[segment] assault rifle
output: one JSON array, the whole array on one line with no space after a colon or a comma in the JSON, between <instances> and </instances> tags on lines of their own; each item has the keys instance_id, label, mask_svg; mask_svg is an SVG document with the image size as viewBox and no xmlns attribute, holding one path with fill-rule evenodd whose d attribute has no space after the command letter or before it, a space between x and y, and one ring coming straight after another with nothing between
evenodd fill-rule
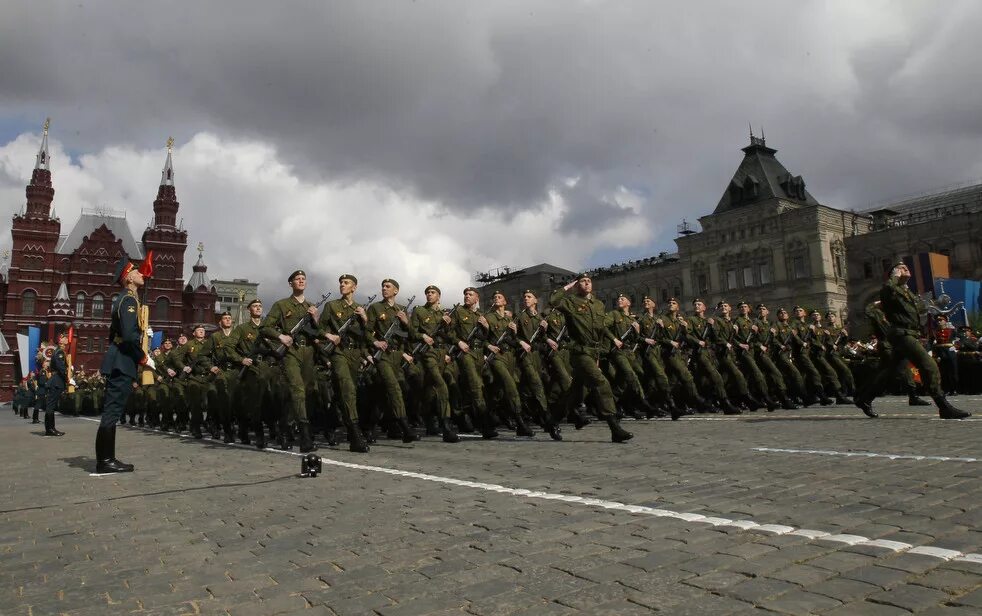
<instances>
[{"instance_id":1,"label":"assault rifle","mask_svg":"<svg viewBox=\"0 0 982 616\"><path fill-rule=\"evenodd\" d=\"M414 358L428 346L425 342L421 340L414 346L409 355ZM442 311L444 315L447 316L453 313L460 304L456 303L451 309ZM440 324L434 332L434 335L442 328L447 325L442 319ZM411 363L404 359L401 366L403 369L407 368Z\"/></svg>"},{"instance_id":2,"label":"assault rifle","mask_svg":"<svg viewBox=\"0 0 982 616\"><path fill-rule=\"evenodd\" d=\"M644 338L649 339L654 339L654 334L659 324L660 316L659 318L656 314L649 332L649 334ZM640 341L633 346L632 351L636 351L640 343ZM647 341L645 344L647 345Z\"/></svg>"},{"instance_id":3,"label":"assault rifle","mask_svg":"<svg viewBox=\"0 0 982 616\"><path fill-rule=\"evenodd\" d=\"M535 330L532 335L527 342L531 348L535 340L543 329L538 323ZM523 349L521 357L524 357L528 352Z\"/></svg>"},{"instance_id":4,"label":"assault rifle","mask_svg":"<svg viewBox=\"0 0 982 616\"><path fill-rule=\"evenodd\" d=\"M309 313L305 313L303 317L296 323L286 335L292 338L296 336L300 331L311 324L311 319ZM286 354L288 347L281 342L273 351L272 354L281 360ZM331 292L326 295L322 295L320 301L313 308L319 309L330 298Z\"/></svg>"},{"instance_id":5,"label":"assault rifle","mask_svg":"<svg viewBox=\"0 0 982 616\"><path fill-rule=\"evenodd\" d=\"M506 326L505 329L492 346L499 347L503 344L506 337L512 332L511 328ZM489 364L494 360L496 355L493 351L489 351L487 355L484 356L484 360L485 366Z\"/></svg>"},{"instance_id":6,"label":"assault rifle","mask_svg":"<svg viewBox=\"0 0 982 616\"><path fill-rule=\"evenodd\" d=\"M564 324L553 341L557 343L557 349L559 344L563 338L567 333L567 326ZM555 352L555 348L554 350L551 346L546 356L547 359L551 359Z\"/></svg>"},{"instance_id":7,"label":"assault rifle","mask_svg":"<svg viewBox=\"0 0 982 616\"><path fill-rule=\"evenodd\" d=\"M396 318L385 332L381 340L382 341L387 343L390 338L395 334L396 328L400 322L398 318ZM382 349L378 349L372 356L372 361L376 362L381 359L383 351ZM415 294L408 301L407 305L400 311L406 312L415 301Z\"/></svg>"},{"instance_id":8,"label":"assault rifle","mask_svg":"<svg viewBox=\"0 0 982 616\"><path fill-rule=\"evenodd\" d=\"M336 334L338 337L342 336L358 316L357 314L353 313L339 328ZM326 355L330 355L337 346L331 341L327 341L322 345L320 347L320 351ZM372 295L367 299L367 304L371 304L378 295Z\"/></svg>"},{"instance_id":9,"label":"assault rifle","mask_svg":"<svg viewBox=\"0 0 982 616\"><path fill-rule=\"evenodd\" d=\"M469 346L478 332L478 328L481 327L476 321L473 327L463 342ZM463 352L460 348L458 344L454 344L448 354L452 360L456 360Z\"/></svg>"}]
</instances>

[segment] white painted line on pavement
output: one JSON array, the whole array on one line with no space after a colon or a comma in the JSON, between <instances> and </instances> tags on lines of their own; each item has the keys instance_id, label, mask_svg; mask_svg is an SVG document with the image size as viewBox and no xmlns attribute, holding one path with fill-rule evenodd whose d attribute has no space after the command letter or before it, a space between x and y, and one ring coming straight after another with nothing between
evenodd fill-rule
<instances>
[{"instance_id":1,"label":"white painted line on pavement","mask_svg":"<svg viewBox=\"0 0 982 616\"><path fill-rule=\"evenodd\" d=\"M752 451L768 453L780 453L803 454L847 457L866 458L886 458L892 460L938 461L967 462L980 462L982 459L970 457L958 457L910 454L890 454L858 451L854 452L847 452L831 450L796 449L760 447L753 447Z\"/></svg>"},{"instance_id":2,"label":"white painted line on pavement","mask_svg":"<svg viewBox=\"0 0 982 616\"><path fill-rule=\"evenodd\" d=\"M609 500L507 487L502 485L458 479L392 468L347 462L320 456L323 465L399 476L447 485L453 485L525 498L541 500L554 500L579 505L624 511L635 514L670 518L695 523L733 527L747 530L751 529L781 535L787 534L806 537L810 539L853 545L867 545L884 548L900 553L912 553L941 559L974 562L982 562L982 554L962 552L929 546L916 546L902 542L873 539L864 536L848 534L833 534L823 531L776 524L763 524L751 520L726 518L671 510L640 505L632 505ZM307 455L296 451L267 448L265 452L300 457ZM229 447L256 450L253 446L235 443L227 444L220 441L208 441ZM149 432L159 432L153 429L129 426L133 429ZM91 421L100 421L92 418L82 418Z\"/></svg>"}]
</instances>

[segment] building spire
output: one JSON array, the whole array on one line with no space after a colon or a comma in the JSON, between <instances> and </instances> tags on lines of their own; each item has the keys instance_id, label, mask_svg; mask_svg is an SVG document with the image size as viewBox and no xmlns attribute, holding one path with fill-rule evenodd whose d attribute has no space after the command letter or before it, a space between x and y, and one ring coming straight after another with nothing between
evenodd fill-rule
<instances>
[{"instance_id":1,"label":"building spire","mask_svg":"<svg viewBox=\"0 0 982 616\"><path fill-rule=\"evenodd\" d=\"M166 143L167 151L167 157L162 172L161 186L174 186L174 173L172 160L172 156L174 141L173 137L169 137Z\"/></svg>"},{"instance_id":2,"label":"building spire","mask_svg":"<svg viewBox=\"0 0 982 616\"><path fill-rule=\"evenodd\" d=\"M50 125L50 118L47 117L43 125L43 132L41 144L37 157L35 169L44 170L49 170L49 164L50 156L48 146L48 133Z\"/></svg>"}]
</instances>

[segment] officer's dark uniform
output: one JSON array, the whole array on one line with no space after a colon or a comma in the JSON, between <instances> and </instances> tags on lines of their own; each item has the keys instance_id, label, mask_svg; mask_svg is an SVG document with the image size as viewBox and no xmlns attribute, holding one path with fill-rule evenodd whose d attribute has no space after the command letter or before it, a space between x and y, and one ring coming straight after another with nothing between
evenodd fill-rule
<instances>
[{"instance_id":1,"label":"officer's dark uniform","mask_svg":"<svg viewBox=\"0 0 982 616\"><path fill-rule=\"evenodd\" d=\"M67 373L68 369L67 359L63 348L59 346L54 352L50 361L51 375L46 384L45 421L45 436L61 436L65 433L55 430L55 411L67 386L68 377Z\"/></svg>"}]
</instances>

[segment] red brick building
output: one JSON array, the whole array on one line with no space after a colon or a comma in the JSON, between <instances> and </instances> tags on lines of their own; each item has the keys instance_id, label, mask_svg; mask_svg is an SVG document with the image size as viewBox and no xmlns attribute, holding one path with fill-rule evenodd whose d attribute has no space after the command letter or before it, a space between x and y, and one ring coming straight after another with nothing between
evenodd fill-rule
<instances>
[{"instance_id":1,"label":"red brick building","mask_svg":"<svg viewBox=\"0 0 982 616\"><path fill-rule=\"evenodd\" d=\"M74 325L78 340L74 365L86 370L97 369L107 348L112 300L121 290L111 279L115 264L124 254L136 262L142 262L147 252L153 250L154 275L145 288L152 328L172 336L194 322L213 323L217 294L208 279L200 248L192 279L184 283L184 256L187 246L187 231L176 222L179 205L176 195L172 157L172 141L168 143L167 155L153 208L154 219L143 232L140 242L136 242L124 213L83 209L77 223L66 235L62 235L61 221L51 213L55 191L49 166L48 131L46 124L31 181L26 188L26 207L13 218L9 269L0 281L0 331L11 347L11 352L0 356L0 398L9 400L15 380L16 333L25 333L28 326L40 326L42 340L53 339L57 330L70 324Z\"/></svg>"}]
</instances>

